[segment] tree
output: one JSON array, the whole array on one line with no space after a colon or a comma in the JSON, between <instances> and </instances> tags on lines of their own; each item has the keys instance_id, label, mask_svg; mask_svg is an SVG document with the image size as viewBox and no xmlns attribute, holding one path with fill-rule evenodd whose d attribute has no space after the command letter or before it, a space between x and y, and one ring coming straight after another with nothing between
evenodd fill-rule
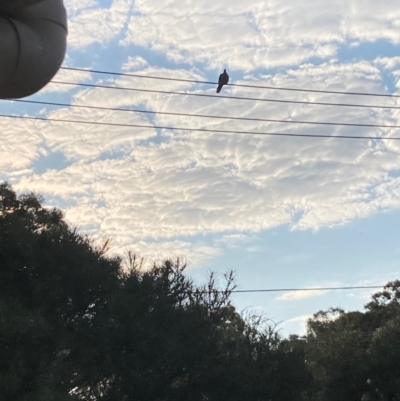
<instances>
[{"instance_id":1,"label":"tree","mask_svg":"<svg viewBox=\"0 0 400 401\"><path fill-rule=\"evenodd\" d=\"M369 387L368 396L370 400L385 401L400 401L400 348L399 344L400 332L400 282L398 280L387 284L382 292L378 292L372 297L372 301L366 305L367 314L376 329L373 336L370 348L371 366L370 364Z\"/></svg>"},{"instance_id":2,"label":"tree","mask_svg":"<svg viewBox=\"0 0 400 401\"><path fill-rule=\"evenodd\" d=\"M290 349L284 346L273 326L265 323L261 317L253 315L246 319L239 315L231 304L230 295L234 287L232 274L226 274L226 285L223 290L219 290L212 274L205 286L197 286L184 275L185 267L178 262L167 261L145 272L133 267L125 277L122 289L117 295L109 309L109 314L101 329L109 334L104 335L103 352L111 357L108 364L114 381L105 400L125 399L130 400L236 400L297 400L305 385L301 378L304 371L303 360Z\"/></svg>"},{"instance_id":3,"label":"tree","mask_svg":"<svg viewBox=\"0 0 400 401\"><path fill-rule=\"evenodd\" d=\"M307 345L307 355L308 363L314 379L314 400L325 401L354 400L360 400L365 391L368 375L367 353L367 347L362 333L354 322L358 320L358 313L348 316L342 309L332 308L327 311L321 311L315 314L308 322Z\"/></svg>"},{"instance_id":4,"label":"tree","mask_svg":"<svg viewBox=\"0 0 400 401\"><path fill-rule=\"evenodd\" d=\"M374 294L370 302L366 304L364 312L355 311L347 312L339 308L332 308L327 311L318 311L308 322L308 329L307 336L302 339L307 365L313 376L313 382L308 391L309 399L321 401L357 400L370 401L400 401L400 390L400 349L398 342L400 331L400 282L396 281L387 284L382 292Z\"/></svg>"},{"instance_id":5,"label":"tree","mask_svg":"<svg viewBox=\"0 0 400 401\"><path fill-rule=\"evenodd\" d=\"M105 256L105 247L95 248L90 240L68 227L60 211L43 208L40 197L30 194L17 196L8 184L1 184L0 192L0 395L8 400L22 401L105 400L165 401L264 400L285 401L300 400L306 384L303 354L281 339L273 326L259 316L253 315L245 318L237 312L231 301L234 280L232 272L227 274L224 288L220 289L212 273L205 285L196 285L185 273L186 266L177 261L165 261L146 270L131 253L128 258L128 266L124 266L122 259Z\"/></svg>"},{"instance_id":6,"label":"tree","mask_svg":"<svg viewBox=\"0 0 400 401\"><path fill-rule=\"evenodd\" d=\"M101 249L93 249L88 239L81 236L67 226L59 210L48 210L41 205L41 199L33 194L17 196L8 184L0 184L0 318L3 323L0 327L0 394L6 399L23 400L60 400L68 396L69 389L76 385L81 385L84 375L77 374L89 364L94 365L101 360L91 360L90 319L104 308L106 296L118 287L119 260L103 258ZM68 353L67 361L61 356Z\"/></svg>"}]
</instances>

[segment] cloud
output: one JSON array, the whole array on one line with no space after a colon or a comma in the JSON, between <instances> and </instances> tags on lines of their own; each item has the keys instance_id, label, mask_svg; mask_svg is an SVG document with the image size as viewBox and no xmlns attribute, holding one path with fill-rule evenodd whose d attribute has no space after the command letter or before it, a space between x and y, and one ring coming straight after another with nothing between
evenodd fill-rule
<instances>
[{"instance_id":1,"label":"cloud","mask_svg":"<svg viewBox=\"0 0 400 401\"><path fill-rule=\"evenodd\" d=\"M382 274L377 274L373 277L367 279L363 279L356 282L355 286L377 286L386 285L388 282L396 280L398 277L398 260L390 263L382 263L377 266L377 269L382 270L390 270L386 273ZM371 301L371 296L378 292L383 291L383 286L382 288L370 289L360 289L355 291L348 294L348 296L352 296L366 304L367 302Z\"/></svg>"},{"instance_id":2,"label":"cloud","mask_svg":"<svg viewBox=\"0 0 400 401\"><path fill-rule=\"evenodd\" d=\"M155 242L147 241L140 241L129 246L129 248L138 254L145 257L145 261L149 263L161 261L168 259L175 260L178 258L183 262L187 264L190 269L197 268L203 265L220 254L221 250L217 247L209 246L200 242L191 242L179 240L172 241ZM117 253L121 255L124 249L120 248Z\"/></svg>"},{"instance_id":3,"label":"cloud","mask_svg":"<svg viewBox=\"0 0 400 401\"><path fill-rule=\"evenodd\" d=\"M70 163L67 167L21 178L17 188L30 189L69 200L71 204L66 213L76 226L86 226L89 214L92 220L92 228L110 236L130 236L133 240L143 238L171 238L181 235L194 235L206 233L254 233L289 223L293 229L314 229L344 224L356 218L363 218L382 210L392 210L400 207L400 179L390 176L390 171L397 168L399 149L390 145L366 141L235 135L122 127L106 127L98 125L43 123L33 126L27 123L27 132L40 131L40 143L36 145L36 151L20 167L29 167L29 160L34 160L41 148L63 153ZM398 117L385 111L371 111L367 109L346 109L346 114L338 107L317 108L307 105L293 105L257 102L231 101L225 99L193 98L101 89L80 90L74 94L72 103L112 107L138 107L150 111L181 112L216 115L320 121L380 122L388 118L395 123ZM258 132L277 132L334 135L354 134L354 128L280 125L271 122L205 119L160 115L137 114L130 112L59 108L46 113L51 118L129 124L161 125L193 128L247 130ZM324 82L332 89L363 86L373 91L381 90L379 70L370 62L329 64L318 66L309 65L270 77L253 77L253 83L263 85L292 86L299 81L305 86ZM124 77L106 82L123 86L141 85L147 88L186 91L190 93L211 93L216 89L188 83L164 82ZM156 69L145 64L142 74L184 77L200 76L194 71ZM288 95L281 92L256 92L246 88L228 88L233 95L269 97L286 100ZM297 100L332 101L331 96L299 93L292 93L289 98ZM23 147L21 137L9 145L8 158L12 160L16 145ZM362 135L384 135L386 130L364 128ZM91 214L87 213L82 195L91 200L93 207Z\"/></svg>"},{"instance_id":4,"label":"cloud","mask_svg":"<svg viewBox=\"0 0 400 401\"><path fill-rule=\"evenodd\" d=\"M294 333L301 336L306 334L307 323L309 319L313 317L312 315L302 315L286 320L281 323L281 326L283 330L285 335L288 335Z\"/></svg>"},{"instance_id":5,"label":"cloud","mask_svg":"<svg viewBox=\"0 0 400 401\"><path fill-rule=\"evenodd\" d=\"M34 160L38 158L43 151L40 146L43 144L43 136L41 131L39 122L8 118L2 118L1 140L0 147L0 171L6 174L9 174L16 170L20 170L28 168Z\"/></svg>"},{"instance_id":6,"label":"cloud","mask_svg":"<svg viewBox=\"0 0 400 401\"><path fill-rule=\"evenodd\" d=\"M120 248L144 242L197 254L194 260L204 260L201 255L244 244L259 232L286 224L293 230L313 230L340 225L381 212L400 209L400 179L397 175L400 144L394 141L321 139L213 133L154 128L160 126L198 129L333 135L400 136L399 129L299 125L262 121L238 121L229 117L399 125L399 110L278 103L266 100L285 100L392 105L392 99L229 87L224 88L224 94L260 99L255 101L171 95L143 92L51 84L40 95L53 102L61 98L75 105L142 109L156 114L61 107L38 108L4 103L10 113L99 123L97 125L45 122L1 118L0 167L2 177L9 178L19 190L34 190L61 202L71 223L98 236L112 236ZM344 91L387 93L387 74L397 85L399 57L380 57L370 60L345 62L338 60L340 48L377 40L400 42L398 23L400 15L393 0L377 6L374 1L334 0L328 4L311 1L281 3L275 0L181 2L145 0L81 1L69 0L69 49L67 64L182 79L209 80L210 69L225 66L232 70L233 83L278 87L309 88ZM115 77L61 70L56 78L76 83L85 82L148 90L181 91L190 94L215 94L215 86L129 77ZM194 240L176 246L177 237L203 235L209 232L221 237L209 249ZM160 114L156 112L203 114L228 117L224 119L210 119ZM37 167L42 160L52 157L61 161L49 163L44 170ZM148 125L150 129L130 127L126 125ZM100 125L105 123L123 124L119 126Z\"/></svg>"},{"instance_id":7,"label":"cloud","mask_svg":"<svg viewBox=\"0 0 400 401\"><path fill-rule=\"evenodd\" d=\"M211 246L199 241L195 241L191 242L177 239L169 241L142 241L132 242L132 238L128 236L125 238L121 236L111 238L109 254L116 255L124 258L129 251L134 253L139 259L143 257L143 267L149 267L156 263L161 263L167 259L175 261L179 259L181 263L186 264L188 269L195 269L209 262L221 253L221 249L216 246ZM97 231L92 232L87 230L95 244L102 244L107 237L102 235ZM93 223L90 219L90 208L89 211L88 222Z\"/></svg>"},{"instance_id":8,"label":"cloud","mask_svg":"<svg viewBox=\"0 0 400 401\"><path fill-rule=\"evenodd\" d=\"M126 72L138 70L142 70L148 67L148 63L143 57L139 56L129 56L127 61L122 65L121 69Z\"/></svg>"},{"instance_id":9,"label":"cloud","mask_svg":"<svg viewBox=\"0 0 400 401\"><path fill-rule=\"evenodd\" d=\"M216 239L215 244L225 247L229 249L235 249L239 248L245 244L249 244L250 243L256 239L254 236L250 236L242 233L236 233L234 234L230 234L222 235L220 238ZM254 251L258 250L257 248L253 247L246 247L246 250L250 251Z\"/></svg>"},{"instance_id":10,"label":"cloud","mask_svg":"<svg viewBox=\"0 0 400 401\"><path fill-rule=\"evenodd\" d=\"M127 0L113 0L111 7L100 7L98 3L94 1L87 0L83 2L78 2L74 0L66 3L69 18L68 27L69 32L68 41L68 46L72 49L82 49L95 43L99 43L104 45L109 42L120 34L128 20L131 8L131 2Z\"/></svg>"},{"instance_id":11,"label":"cloud","mask_svg":"<svg viewBox=\"0 0 400 401\"><path fill-rule=\"evenodd\" d=\"M322 290L314 290L310 291L302 290L300 291L293 291L287 292L282 295L277 297L278 300L289 301L294 301L307 299L323 295L329 292L330 291ZM318 287L309 287L312 288L320 288Z\"/></svg>"},{"instance_id":12,"label":"cloud","mask_svg":"<svg viewBox=\"0 0 400 401\"><path fill-rule=\"evenodd\" d=\"M60 69L56 75L53 79L54 81L69 82L75 82L77 83L86 82L90 80L92 76L90 72L82 71L75 71L63 69ZM59 84L54 82L50 82L40 93L41 95L49 93L60 93L67 92L73 90L77 86L71 85L67 85Z\"/></svg>"},{"instance_id":13,"label":"cloud","mask_svg":"<svg viewBox=\"0 0 400 401\"><path fill-rule=\"evenodd\" d=\"M288 2L255 0L249 2L204 0L201 4L192 0L180 3L171 0L160 5L152 0L135 1L135 14L130 17L127 33L122 41L126 46L132 44L148 47L155 51L164 53L171 61L192 63L203 62L210 68L220 68L224 66L245 71L282 66L298 65L312 58L326 59L335 57L339 46L347 41L373 41L383 38L395 43L400 43L400 35L397 28L399 16L393 0L378 8L373 0L369 0L361 5L359 1L334 0L327 4L307 0L300 3L293 0Z\"/></svg>"},{"instance_id":14,"label":"cloud","mask_svg":"<svg viewBox=\"0 0 400 401\"><path fill-rule=\"evenodd\" d=\"M400 56L396 56L398 57L379 57L375 59L375 63L382 66L386 69L391 70L398 66L400 63Z\"/></svg>"},{"instance_id":15,"label":"cloud","mask_svg":"<svg viewBox=\"0 0 400 401\"><path fill-rule=\"evenodd\" d=\"M154 137L156 133L154 129L137 128L133 130L123 125L149 125L148 119L144 116L132 113L124 113L113 111L102 111L83 109L78 109L60 108L56 110L52 111L48 114L49 119L78 121L78 123L65 124L56 122L49 122L46 130L44 136L47 146L55 151L64 153L67 158L83 161L96 159L106 153L114 154L112 153L125 154L131 152L135 143ZM114 126L105 128L101 123L106 123L117 124ZM60 123L63 128L63 132L68 134L60 135ZM86 121L91 121L96 124L85 124ZM79 125L79 121L84 122Z\"/></svg>"}]
</instances>

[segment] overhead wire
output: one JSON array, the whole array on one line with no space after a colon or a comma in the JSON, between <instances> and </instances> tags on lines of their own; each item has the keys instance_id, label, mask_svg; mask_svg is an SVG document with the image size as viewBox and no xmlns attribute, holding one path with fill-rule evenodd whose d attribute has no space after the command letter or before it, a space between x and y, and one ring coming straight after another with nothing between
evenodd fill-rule
<instances>
[{"instance_id":1,"label":"overhead wire","mask_svg":"<svg viewBox=\"0 0 400 401\"><path fill-rule=\"evenodd\" d=\"M367 136L347 135L334 135L312 134L284 133L232 130L212 129L169 126L133 124L123 123L116 123L96 121L61 119L42 117L0 114L0 117L7 118L27 120L33 120L46 122L67 123L108 126L123 127L150 129L171 130L175 131L198 132L232 134L254 135L265 136L295 137L312 138L337 139L377 140L391 140L396 141L400 140L400 137Z\"/></svg>"},{"instance_id":2,"label":"overhead wire","mask_svg":"<svg viewBox=\"0 0 400 401\"><path fill-rule=\"evenodd\" d=\"M230 293L238 293L236 294L245 293L258 293L291 292L304 292L323 291L360 290L379 289L383 289L388 285L371 285L369 286L348 286L326 287L290 288L278 288L256 289L247 289L239 290L241 289L223 290L214 289L212 290L204 290L200 289L187 291L187 293L208 294L216 294L229 292Z\"/></svg>"},{"instance_id":3,"label":"overhead wire","mask_svg":"<svg viewBox=\"0 0 400 401\"><path fill-rule=\"evenodd\" d=\"M216 95L201 93L171 91L167 91L151 89L124 87L97 84L93 84L53 80L51 83L62 85L79 86L79 87L96 88L138 92L151 93L186 96L190 96L208 98L213 98L237 100L254 101L276 103L292 104L313 105L325 106L344 107L366 108L373 109L400 109L400 106L371 105L363 104L338 103L307 101L261 98L257 98L234 96Z\"/></svg>"},{"instance_id":4,"label":"overhead wire","mask_svg":"<svg viewBox=\"0 0 400 401\"><path fill-rule=\"evenodd\" d=\"M400 128L400 125L371 124L361 123L324 122L320 122L296 120L269 119L263 118L238 117L214 115L196 114L177 112L168 112L137 109L112 107L72 104L57 102L52 102L18 99L13 101L22 103L55 106L74 108L89 109L110 111L127 112L147 114L162 115L186 117L214 119L235 120L243 121L262 122L284 123L291 124L320 125L331 126L363 127L366 128Z\"/></svg>"},{"instance_id":5,"label":"overhead wire","mask_svg":"<svg viewBox=\"0 0 400 401\"><path fill-rule=\"evenodd\" d=\"M218 133L276 136L301 137L341 139L400 140L400 137L383 137L335 135L335 136L312 134L281 133L210 129L198 128L190 128L117 123L94 121L84 121L76 120L0 114L4 118L26 119L47 122L83 124L127 127L149 129L158 129ZM391 128L400 128L400 126L394 125L366 124L348 123L318 122L289 120L267 119L221 116L200 115L185 113L162 112L134 109L128 109L83 105L72 105L63 103L21 100L14 100L19 102L66 107L77 107L81 108L155 114L206 118L225 119L249 121L270 122L300 124L327 125L362 127ZM356 104L320 102L303 101L276 99L254 98L193 93L121 87L96 84L76 83L52 80L55 84L79 86L93 88L99 88L153 93L204 97L258 101L296 104L367 108L388 109L400 109L400 106L391 106ZM238 84L228 84L228 86L261 89L328 94L400 98L400 95L356 92L349 92L294 88ZM278 288L233 290L229 292L238 294L251 293L294 292L305 291L325 291L348 290L377 289L384 288L384 284L380 286L325 287L301 288ZM216 82L183 79L104 71L80 68L62 67L63 70L83 71L92 73L172 81L216 85ZM210 291L214 293L223 291Z\"/></svg>"},{"instance_id":6,"label":"overhead wire","mask_svg":"<svg viewBox=\"0 0 400 401\"><path fill-rule=\"evenodd\" d=\"M335 91L329 90L307 89L287 87L270 86L228 83L227 86L261 89L284 91L306 92L311 93L346 95L363 96L381 97L396 98L400 98L400 95L390 94L385 94L362 92L357 92ZM201 84L215 85L219 84L217 82L178 78L164 77L149 75L115 72L100 70L79 68L75 67L60 67L64 70L76 71L107 75L141 78L159 80L181 82Z\"/></svg>"},{"instance_id":7,"label":"overhead wire","mask_svg":"<svg viewBox=\"0 0 400 401\"><path fill-rule=\"evenodd\" d=\"M302 288L288 288L266 289L256 289L232 290L231 293L256 293L279 292L296 292L305 291L309 292L314 291L326 291L347 290L351 290L374 289L378 289L386 287L383 285L379 286L375 285L369 286L348 286L328 287L324 287Z\"/></svg>"},{"instance_id":8,"label":"overhead wire","mask_svg":"<svg viewBox=\"0 0 400 401\"><path fill-rule=\"evenodd\" d=\"M150 126L135 124L109 123L94 121L65 120L48 118L41 117L23 116L0 114L0 117L7 118L25 119L49 122L71 123L97 125L117 126L156 129L162 129L206 132L233 133L257 135L285 136L300 137L306 137L353 139L359 139L400 140L398 137L374 137L352 136L333 136L309 134L274 133L243 131L223 130L214 130L172 127L156 126ZM229 292L238 294L247 293L262 293L285 292L314 291L356 290L369 289L380 289L386 287L383 285L378 286L374 286L326 287L300 288L280 288L232 290ZM53 102L30 101L23 100L16 100L23 103L43 104L61 106L74 106L66 104ZM102 109L128 111L147 112L149 111L124 109L109 108L93 106L74 105L76 107ZM199 117L222 118L232 118L230 117L196 115L192 115L180 113L164 113L162 114L185 115ZM209 292L213 293L224 292L216 290ZM297 122L300 123L314 123L312 122ZM279 120L275 122L287 122ZM370 126L368 125L359 125L362 126ZM259 119L251 119L256 121ZM330 124L328 123L320 123L323 124Z\"/></svg>"}]
</instances>

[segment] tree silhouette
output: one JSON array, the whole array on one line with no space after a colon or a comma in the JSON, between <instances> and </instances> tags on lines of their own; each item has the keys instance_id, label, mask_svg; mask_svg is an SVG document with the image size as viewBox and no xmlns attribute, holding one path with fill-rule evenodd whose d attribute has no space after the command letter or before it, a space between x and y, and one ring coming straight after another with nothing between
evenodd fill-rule
<instances>
[{"instance_id":1,"label":"tree silhouette","mask_svg":"<svg viewBox=\"0 0 400 401\"><path fill-rule=\"evenodd\" d=\"M215 275L211 274L205 285L196 285L185 273L186 266L178 261L165 261L146 270L131 253L127 259L128 266L119 258L106 257L104 247L96 248L87 237L80 235L66 224L60 211L47 209L41 205L42 200L33 194L17 196L8 184L1 184L0 189L0 371L0 393L5 399L38 401L63 400L178 400L296 400L304 389L304 357L282 340L273 327L256 314L244 319L236 310L231 301L231 293L235 286L232 272L225 275L225 286L221 289L217 284Z\"/></svg>"}]
</instances>

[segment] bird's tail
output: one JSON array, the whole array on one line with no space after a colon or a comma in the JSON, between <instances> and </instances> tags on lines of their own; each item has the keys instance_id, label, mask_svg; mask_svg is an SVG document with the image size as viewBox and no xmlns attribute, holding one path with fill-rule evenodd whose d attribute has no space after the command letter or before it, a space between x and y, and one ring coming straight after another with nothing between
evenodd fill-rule
<instances>
[{"instance_id":1,"label":"bird's tail","mask_svg":"<svg viewBox=\"0 0 400 401\"><path fill-rule=\"evenodd\" d=\"M221 85L218 85L216 92L216 93L220 93L221 89L222 89L223 85L219 84Z\"/></svg>"}]
</instances>

